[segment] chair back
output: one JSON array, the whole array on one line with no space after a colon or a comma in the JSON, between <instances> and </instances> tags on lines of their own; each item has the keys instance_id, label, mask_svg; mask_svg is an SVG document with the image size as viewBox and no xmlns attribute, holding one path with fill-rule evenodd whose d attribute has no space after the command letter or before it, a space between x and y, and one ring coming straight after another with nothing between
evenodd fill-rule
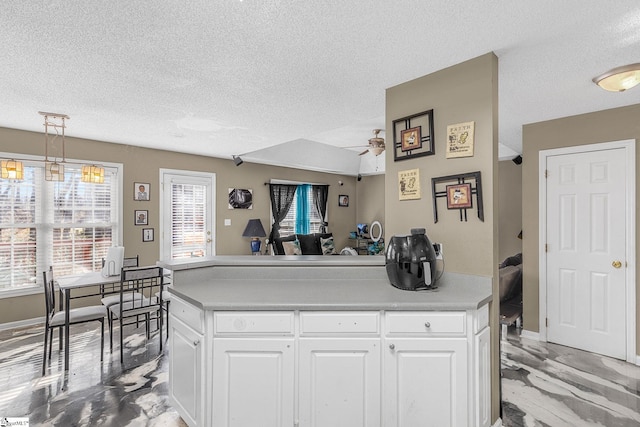
<instances>
[{"instance_id":1,"label":"chair back","mask_svg":"<svg viewBox=\"0 0 640 427\"><path fill-rule=\"evenodd\" d=\"M123 268L139 267L139 255L134 256L136 257L125 257L123 260Z\"/></svg>"},{"instance_id":2,"label":"chair back","mask_svg":"<svg viewBox=\"0 0 640 427\"><path fill-rule=\"evenodd\" d=\"M55 311L55 296L54 283L53 270L51 265L48 270L43 271L44 287L44 292L46 313L46 317L47 321L54 315Z\"/></svg>"},{"instance_id":3,"label":"chair back","mask_svg":"<svg viewBox=\"0 0 640 427\"><path fill-rule=\"evenodd\" d=\"M164 288L164 272L162 267L151 266L153 267L127 268L122 268L121 273L120 300L120 308L122 317L132 316L140 312L149 312L162 307L162 292ZM127 292L131 294L129 298L126 297ZM141 293L144 298L139 298ZM125 303L130 300L132 303ZM159 293L159 296L155 296Z\"/></svg>"},{"instance_id":4,"label":"chair back","mask_svg":"<svg viewBox=\"0 0 640 427\"><path fill-rule=\"evenodd\" d=\"M127 257L123 258L123 265L121 265L125 268L138 267L139 265L139 255L134 256L136 257ZM105 258L102 258L101 265L103 268L105 264Z\"/></svg>"}]
</instances>

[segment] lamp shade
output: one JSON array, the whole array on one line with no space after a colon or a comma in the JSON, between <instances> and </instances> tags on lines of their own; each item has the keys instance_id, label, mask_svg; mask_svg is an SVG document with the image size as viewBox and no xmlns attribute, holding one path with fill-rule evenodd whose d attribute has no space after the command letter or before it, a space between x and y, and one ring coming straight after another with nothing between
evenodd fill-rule
<instances>
[{"instance_id":1,"label":"lamp shade","mask_svg":"<svg viewBox=\"0 0 640 427\"><path fill-rule=\"evenodd\" d=\"M266 237L266 234L260 219L250 219L248 222L246 227L242 235L244 237Z\"/></svg>"},{"instance_id":2,"label":"lamp shade","mask_svg":"<svg viewBox=\"0 0 640 427\"><path fill-rule=\"evenodd\" d=\"M4 179L23 180L24 178L24 171L23 162L11 159L9 160L2 160L0 163L0 177Z\"/></svg>"}]
</instances>

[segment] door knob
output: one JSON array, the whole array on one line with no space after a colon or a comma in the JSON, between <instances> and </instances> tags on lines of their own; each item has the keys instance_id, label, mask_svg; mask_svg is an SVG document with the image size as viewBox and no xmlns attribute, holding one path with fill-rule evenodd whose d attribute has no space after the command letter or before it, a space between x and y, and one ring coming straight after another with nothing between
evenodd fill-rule
<instances>
[{"instance_id":1,"label":"door knob","mask_svg":"<svg viewBox=\"0 0 640 427\"><path fill-rule=\"evenodd\" d=\"M617 269L621 267L622 265L623 264L619 261L617 260L613 262L612 261L612 266Z\"/></svg>"},{"instance_id":2,"label":"door knob","mask_svg":"<svg viewBox=\"0 0 640 427\"><path fill-rule=\"evenodd\" d=\"M207 243L211 243L212 240L209 238L208 240L207 238Z\"/></svg>"}]
</instances>

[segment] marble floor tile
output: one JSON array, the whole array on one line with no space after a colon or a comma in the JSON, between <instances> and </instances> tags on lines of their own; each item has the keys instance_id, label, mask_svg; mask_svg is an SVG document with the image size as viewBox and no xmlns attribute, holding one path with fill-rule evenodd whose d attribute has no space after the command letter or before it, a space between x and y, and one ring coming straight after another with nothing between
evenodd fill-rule
<instances>
[{"instance_id":1,"label":"marble floor tile","mask_svg":"<svg viewBox=\"0 0 640 427\"><path fill-rule=\"evenodd\" d=\"M155 426L182 427L187 426L168 403L168 353L166 347L160 352L157 332L147 341L143 328L128 330L125 342L125 365L120 364L117 346L118 328L114 331L114 354L109 353L107 332L104 359L100 363L100 331L98 325L73 325L71 334L70 371L65 375L56 333L53 355L45 375L41 375L43 332L42 325L0 332L0 417L28 417L32 426ZM502 388L502 423L507 427L640 426L640 367L621 361L562 346L523 339L511 328L507 340L501 341Z\"/></svg>"},{"instance_id":2,"label":"marble floor tile","mask_svg":"<svg viewBox=\"0 0 640 427\"><path fill-rule=\"evenodd\" d=\"M640 426L640 367L619 360L550 343L543 343L519 337L513 328L506 341L501 341L503 425L508 427L531 426L574 427L602 426L611 427Z\"/></svg>"}]
</instances>

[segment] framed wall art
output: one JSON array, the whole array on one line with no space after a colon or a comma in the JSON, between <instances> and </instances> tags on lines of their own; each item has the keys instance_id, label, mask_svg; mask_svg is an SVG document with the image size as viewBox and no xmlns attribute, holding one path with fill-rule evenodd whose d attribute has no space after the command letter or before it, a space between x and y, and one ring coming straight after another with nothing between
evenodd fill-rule
<instances>
[{"instance_id":1,"label":"framed wall art","mask_svg":"<svg viewBox=\"0 0 640 427\"><path fill-rule=\"evenodd\" d=\"M154 229L152 228L145 228L141 231L143 232L143 236L142 241L145 242L150 242L154 240Z\"/></svg>"},{"instance_id":2,"label":"framed wall art","mask_svg":"<svg viewBox=\"0 0 640 427\"><path fill-rule=\"evenodd\" d=\"M228 209L253 209L253 189L228 188Z\"/></svg>"},{"instance_id":3,"label":"framed wall art","mask_svg":"<svg viewBox=\"0 0 640 427\"><path fill-rule=\"evenodd\" d=\"M135 210L134 213L134 221L135 225L148 225L148 210Z\"/></svg>"},{"instance_id":4,"label":"framed wall art","mask_svg":"<svg viewBox=\"0 0 640 427\"><path fill-rule=\"evenodd\" d=\"M474 207L473 198L475 195L476 203L477 215L480 221L484 221L483 199L482 192L481 171L472 172L432 178L433 211L434 217L434 222L438 223L438 211L437 200L445 197L447 205L447 209L459 211L459 217L461 222L468 222L467 210Z\"/></svg>"},{"instance_id":5,"label":"framed wall art","mask_svg":"<svg viewBox=\"0 0 640 427\"><path fill-rule=\"evenodd\" d=\"M419 169L411 169L413 170L398 171L398 180L399 200L416 200L421 198L420 176Z\"/></svg>"},{"instance_id":6,"label":"framed wall art","mask_svg":"<svg viewBox=\"0 0 640 427\"><path fill-rule=\"evenodd\" d=\"M146 183L134 182L134 201L150 201L150 184Z\"/></svg>"},{"instance_id":7,"label":"framed wall art","mask_svg":"<svg viewBox=\"0 0 640 427\"><path fill-rule=\"evenodd\" d=\"M447 126L446 158L451 158L472 157L474 154L474 121L470 122L460 123Z\"/></svg>"},{"instance_id":8,"label":"framed wall art","mask_svg":"<svg viewBox=\"0 0 640 427\"><path fill-rule=\"evenodd\" d=\"M396 161L435 154L434 135L433 110L429 110L399 119L393 121L394 160Z\"/></svg>"},{"instance_id":9,"label":"framed wall art","mask_svg":"<svg viewBox=\"0 0 640 427\"><path fill-rule=\"evenodd\" d=\"M471 184L467 183L461 183L463 184L446 185L447 203L447 209L466 209L472 207L472 193Z\"/></svg>"},{"instance_id":10,"label":"framed wall art","mask_svg":"<svg viewBox=\"0 0 640 427\"><path fill-rule=\"evenodd\" d=\"M348 207L349 205L349 196L347 195L339 195L338 205L341 207Z\"/></svg>"}]
</instances>

